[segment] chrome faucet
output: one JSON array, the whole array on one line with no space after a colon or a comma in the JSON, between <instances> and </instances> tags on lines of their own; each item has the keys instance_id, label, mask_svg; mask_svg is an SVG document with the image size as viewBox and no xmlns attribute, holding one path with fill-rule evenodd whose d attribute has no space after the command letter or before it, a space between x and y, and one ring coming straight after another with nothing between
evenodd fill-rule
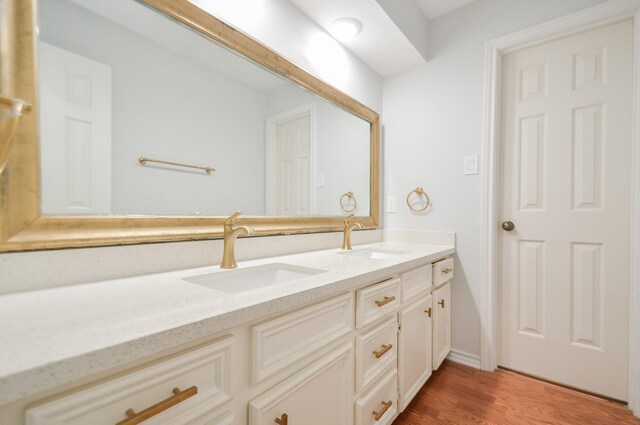
<instances>
[{"instance_id":1,"label":"chrome faucet","mask_svg":"<svg viewBox=\"0 0 640 425\"><path fill-rule=\"evenodd\" d=\"M254 229L248 226L240 226L236 227L234 224L235 219L242 214L241 211L237 211L226 220L224 226L224 238L223 257L220 268L225 269L230 269L238 267L235 257L235 240L242 235L251 235L255 234Z\"/></svg>"},{"instance_id":2,"label":"chrome faucet","mask_svg":"<svg viewBox=\"0 0 640 425\"><path fill-rule=\"evenodd\" d=\"M362 224L358 223L351 224L351 220L355 215L351 214L345 219L344 226L344 232L342 248L344 250L351 250L352 248L351 241L350 236L351 238L351 233L355 228L362 229Z\"/></svg>"}]
</instances>

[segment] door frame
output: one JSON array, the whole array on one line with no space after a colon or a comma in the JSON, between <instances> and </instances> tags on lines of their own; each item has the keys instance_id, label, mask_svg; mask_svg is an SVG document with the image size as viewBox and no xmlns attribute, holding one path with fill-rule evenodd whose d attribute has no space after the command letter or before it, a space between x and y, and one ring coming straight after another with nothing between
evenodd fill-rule
<instances>
[{"instance_id":1,"label":"door frame","mask_svg":"<svg viewBox=\"0 0 640 425\"><path fill-rule=\"evenodd\" d=\"M276 180L276 158L274 152L277 140L277 126L287 122L308 115L310 123L310 142L309 186L309 210L311 215L315 211L316 203L315 195L316 143L316 107L315 103L309 103L304 105L291 109L270 117L266 118L266 135L265 156L266 160L265 167L265 209L266 215L276 215L276 188L275 184Z\"/></svg>"},{"instance_id":2,"label":"door frame","mask_svg":"<svg viewBox=\"0 0 640 425\"><path fill-rule=\"evenodd\" d=\"M497 367L498 337L498 273L500 205L500 137L501 80L502 58L506 53L630 19L634 19L634 62L633 77L631 207L630 275L629 346L629 408L640 418L640 365L630 360L640 358L640 142L640 0L611 0L602 4L519 31L487 42L485 54L485 91L483 149L482 241L481 342L481 369L492 371Z\"/></svg>"}]
</instances>

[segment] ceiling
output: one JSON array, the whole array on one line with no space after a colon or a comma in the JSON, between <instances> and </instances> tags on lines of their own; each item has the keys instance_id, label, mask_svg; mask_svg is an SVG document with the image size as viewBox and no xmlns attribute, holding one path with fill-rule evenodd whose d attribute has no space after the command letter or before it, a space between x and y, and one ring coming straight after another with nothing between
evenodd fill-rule
<instances>
[{"instance_id":1,"label":"ceiling","mask_svg":"<svg viewBox=\"0 0 640 425\"><path fill-rule=\"evenodd\" d=\"M345 17L351 17L360 21L362 25L362 31L354 40L342 44L362 60L381 76L388 76L398 71L424 62L423 58L408 40L403 33L378 3L374 0L288 0L292 3L321 27L328 31L329 25L336 20Z\"/></svg>"},{"instance_id":2,"label":"ceiling","mask_svg":"<svg viewBox=\"0 0 640 425\"><path fill-rule=\"evenodd\" d=\"M406 19L408 15L422 12L424 34L429 20L450 12L476 0L404 0L400 1L370 0L288 0L327 32L331 23L340 18L351 17L361 21L363 29L356 39L342 44L381 76L386 77L426 62L421 47L414 44L405 34L416 33L416 19ZM393 19L380 4L397 9Z\"/></svg>"},{"instance_id":3,"label":"ceiling","mask_svg":"<svg viewBox=\"0 0 640 425\"><path fill-rule=\"evenodd\" d=\"M427 19L432 19L441 16L476 0L416 0L417 4L423 12Z\"/></svg>"},{"instance_id":4,"label":"ceiling","mask_svg":"<svg viewBox=\"0 0 640 425\"><path fill-rule=\"evenodd\" d=\"M201 64L232 79L248 85L259 91L266 92L288 84L286 80L270 72L230 50L215 43L185 26L178 25L172 20L152 9L137 2L121 1L87 0L68 0L80 7L85 8L130 30L165 48L174 53L180 55L193 62Z\"/></svg>"}]
</instances>

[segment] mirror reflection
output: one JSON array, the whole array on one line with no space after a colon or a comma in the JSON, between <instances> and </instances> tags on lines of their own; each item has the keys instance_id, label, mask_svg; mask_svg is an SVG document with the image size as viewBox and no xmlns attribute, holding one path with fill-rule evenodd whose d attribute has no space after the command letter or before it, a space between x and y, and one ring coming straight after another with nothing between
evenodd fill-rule
<instances>
[{"instance_id":1,"label":"mirror reflection","mask_svg":"<svg viewBox=\"0 0 640 425\"><path fill-rule=\"evenodd\" d=\"M369 215L370 171L370 123L283 79L133 0L43 0L39 2L39 70L42 204L43 214L227 215L236 209L250 215Z\"/></svg>"}]
</instances>

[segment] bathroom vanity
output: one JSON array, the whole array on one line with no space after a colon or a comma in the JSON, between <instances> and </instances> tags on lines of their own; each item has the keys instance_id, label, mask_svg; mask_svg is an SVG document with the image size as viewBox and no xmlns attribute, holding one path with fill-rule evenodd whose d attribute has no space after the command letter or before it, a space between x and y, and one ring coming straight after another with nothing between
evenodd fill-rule
<instances>
[{"instance_id":1,"label":"bathroom vanity","mask_svg":"<svg viewBox=\"0 0 640 425\"><path fill-rule=\"evenodd\" d=\"M12 425L71 424L133 424L146 417L145 424L359 424L390 424L444 360L450 349L450 280L454 272L452 247L397 243L382 243L355 247L354 251L329 250L244 262L235 271L209 267L0 297L0 310L9 313L0 338L4 342L0 367L0 418ZM24 312L23 319L16 319L15 310Z\"/></svg>"},{"instance_id":2,"label":"bathroom vanity","mask_svg":"<svg viewBox=\"0 0 640 425\"><path fill-rule=\"evenodd\" d=\"M69 279L78 257L70 249L132 244L219 239L235 230L227 215L241 208L246 212L234 223L260 236L344 232L346 247L351 229L378 230L380 222L380 119L378 113L315 76L193 2L185 0L149 0L113 2L65 0L5 0L0 20L0 59L19 65L0 68L0 105L22 113L0 116L0 127L13 126L0 158L0 254L65 248L74 261L47 263L43 273L57 281L46 289L0 295L0 423L12 425L252 424L305 425L391 424L446 356L450 347L450 280L453 275L453 243L443 246L390 242L239 262L239 268L227 272L215 266L60 287L94 280L90 265L78 264L86 279ZM288 131L307 136L296 144L310 149L299 157L300 175L289 175L276 154ZM6 287L21 291L37 288L37 268L27 259L28 271L2 276ZM139 259L105 256L102 268L120 268ZM176 259L171 266L156 258L148 272L188 267ZM206 260L188 264L212 264L215 253L206 251ZM111 277L132 276L135 264ZM286 127L295 118L304 132ZM270 244L259 237L253 245ZM194 119L194 110L207 119ZM76 115L59 116L68 109Z\"/></svg>"}]
</instances>

